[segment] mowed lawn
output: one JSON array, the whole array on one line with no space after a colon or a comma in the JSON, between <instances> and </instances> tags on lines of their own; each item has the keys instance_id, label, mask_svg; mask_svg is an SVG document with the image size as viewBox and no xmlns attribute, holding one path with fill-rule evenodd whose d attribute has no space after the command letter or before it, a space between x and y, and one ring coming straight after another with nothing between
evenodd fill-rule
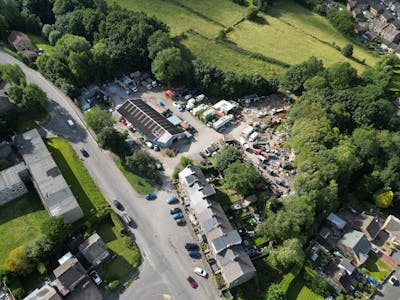
<instances>
[{"instance_id":1,"label":"mowed lawn","mask_svg":"<svg viewBox=\"0 0 400 300\"><path fill-rule=\"evenodd\" d=\"M379 282L382 283L392 270L385 262L376 255L375 254L371 254L365 263L363 270L373 277Z\"/></svg>"},{"instance_id":2,"label":"mowed lawn","mask_svg":"<svg viewBox=\"0 0 400 300\"><path fill-rule=\"evenodd\" d=\"M246 49L280 60L291 65L300 63L312 55L322 59L326 65L330 65L339 61L345 61L350 63L360 72L365 70L366 66L345 57L337 50L328 44L336 43L340 48L350 42L334 29L326 18L313 13L292 1L279 1L269 10L268 14L262 14L266 21L264 25L248 21L242 22L235 30L228 34L229 39L234 42L240 47ZM365 59L366 65L373 66L379 59L371 55L368 51L357 46L354 46L354 57L361 61Z\"/></svg>"},{"instance_id":3,"label":"mowed lawn","mask_svg":"<svg viewBox=\"0 0 400 300\"><path fill-rule=\"evenodd\" d=\"M301 300L305 299L310 300L322 300L325 298L315 293L309 288L305 285L305 282L303 278L303 271L292 281L287 292L287 299L290 300Z\"/></svg>"},{"instance_id":4,"label":"mowed lawn","mask_svg":"<svg viewBox=\"0 0 400 300\"><path fill-rule=\"evenodd\" d=\"M239 73L258 73L263 76L267 77L274 76L278 76L284 72L285 68L277 65L268 63L264 61L247 56L224 46L224 45L218 43L213 40L207 40L200 36L193 34L187 34L187 39L183 39L182 42L191 52L196 58L201 59L226 71L233 71Z\"/></svg>"},{"instance_id":5,"label":"mowed lawn","mask_svg":"<svg viewBox=\"0 0 400 300\"><path fill-rule=\"evenodd\" d=\"M100 207L108 204L89 174L86 168L68 141L62 138L51 138L45 141L48 148L53 158L57 164L62 174L69 185L72 191L84 213L87 217L92 211L97 211Z\"/></svg>"},{"instance_id":6,"label":"mowed lawn","mask_svg":"<svg viewBox=\"0 0 400 300\"><path fill-rule=\"evenodd\" d=\"M33 190L21 197L1 206L0 213L0 268L1 268L10 251L17 247L35 240L40 234L40 227L43 222L49 218L47 211L44 208L35 190Z\"/></svg>"},{"instance_id":7,"label":"mowed lawn","mask_svg":"<svg viewBox=\"0 0 400 300\"><path fill-rule=\"evenodd\" d=\"M48 40L44 37L40 35L31 33L28 33L28 35L33 44L38 48L40 48L44 50L44 52L48 52L47 53L52 51L54 47L49 44Z\"/></svg>"}]
</instances>

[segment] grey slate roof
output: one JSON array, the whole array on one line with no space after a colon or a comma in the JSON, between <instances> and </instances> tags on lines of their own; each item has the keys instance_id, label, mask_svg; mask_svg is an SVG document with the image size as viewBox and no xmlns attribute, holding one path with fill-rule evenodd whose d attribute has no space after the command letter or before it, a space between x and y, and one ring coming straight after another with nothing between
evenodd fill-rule
<instances>
[{"instance_id":1,"label":"grey slate roof","mask_svg":"<svg viewBox=\"0 0 400 300\"><path fill-rule=\"evenodd\" d=\"M221 236L212 240L211 243L213 247L215 253L219 253L235 245L239 245L242 243L242 239L239 234L236 230L232 230L231 232L225 233Z\"/></svg>"},{"instance_id":2,"label":"grey slate roof","mask_svg":"<svg viewBox=\"0 0 400 300\"><path fill-rule=\"evenodd\" d=\"M87 239L78 247L79 251L81 252L88 262L95 266L99 265L102 261L106 259L110 254L105 243L97 233L94 233Z\"/></svg>"},{"instance_id":3,"label":"grey slate roof","mask_svg":"<svg viewBox=\"0 0 400 300\"><path fill-rule=\"evenodd\" d=\"M68 259L62 264L53 271L54 275L56 278L55 283L58 288L60 292L64 296L70 292L83 280L87 277L86 271L75 257L73 257Z\"/></svg>"},{"instance_id":4,"label":"grey slate roof","mask_svg":"<svg viewBox=\"0 0 400 300\"><path fill-rule=\"evenodd\" d=\"M371 249L371 245L366 236L361 232L354 230L352 230L352 231L345 233L339 242L341 244L348 248L351 248L357 256L362 265L365 261L366 261L368 257L368 253Z\"/></svg>"}]
</instances>

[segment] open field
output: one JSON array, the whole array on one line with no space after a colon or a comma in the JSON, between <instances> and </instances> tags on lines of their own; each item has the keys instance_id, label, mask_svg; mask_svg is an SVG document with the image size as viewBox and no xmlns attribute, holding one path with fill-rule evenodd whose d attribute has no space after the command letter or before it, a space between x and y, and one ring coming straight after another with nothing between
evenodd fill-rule
<instances>
[{"instance_id":1,"label":"open field","mask_svg":"<svg viewBox=\"0 0 400 300\"><path fill-rule=\"evenodd\" d=\"M312 55L321 58L327 66L340 61L347 61L360 72L365 70L366 66L343 56L339 51L332 46L334 43L340 47L346 45L349 41L333 28L327 19L318 15L312 13L308 10L290 1L281 1L276 3L267 15L263 15L266 24L259 24L248 21L243 22L235 28L235 30L228 34L228 38L234 42L240 47L275 58L292 65L300 63ZM367 66L372 66L379 60L367 52L369 51L354 45L354 57L361 61L364 59Z\"/></svg>"},{"instance_id":2,"label":"open field","mask_svg":"<svg viewBox=\"0 0 400 300\"><path fill-rule=\"evenodd\" d=\"M10 251L15 248L35 240L40 234L40 227L43 222L49 218L47 211L44 208L35 190L29 191L29 193L2 206L0 210L0 268L1 268Z\"/></svg>"},{"instance_id":3,"label":"open field","mask_svg":"<svg viewBox=\"0 0 400 300\"><path fill-rule=\"evenodd\" d=\"M71 189L85 215L88 216L92 210L97 210L102 206L108 205L108 204L89 174L87 170L69 143L64 138L51 138L45 141L47 146L65 179L70 186Z\"/></svg>"},{"instance_id":4,"label":"open field","mask_svg":"<svg viewBox=\"0 0 400 300\"><path fill-rule=\"evenodd\" d=\"M332 45L345 46L349 41L333 28L327 19L311 12L291 0L276 2L267 14L261 14L262 22L257 23L246 21L238 22L246 16L247 8L235 4L228 0L193 0L189 1L181 0L129 0L125 1L115 0L108 0L108 2L116 2L129 9L143 11L158 18L169 26L173 36L184 34L188 37L182 40L183 45L187 47L194 56L217 66L224 70L246 73L256 72L267 77L274 75L280 77L286 69L282 67L236 50L234 48L261 54L268 58L272 58L291 65L299 63L314 55L322 59L327 66L339 61L346 61L350 63L360 72L375 64L378 59L367 50L355 45L354 50L354 56L356 60L347 59ZM228 47L224 44L215 41L216 36L220 30L234 27L228 35L228 42L233 42L232 47ZM365 65L357 62L365 59ZM189 29L199 33L200 35L193 34ZM233 25L239 22L238 26Z\"/></svg>"},{"instance_id":5,"label":"open field","mask_svg":"<svg viewBox=\"0 0 400 300\"><path fill-rule=\"evenodd\" d=\"M365 267L362 269L365 271L370 275L375 278L378 282L382 283L383 281L389 274L392 271L390 267L381 259L376 255L371 254L365 263Z\"/></svg>"}]
</instances>

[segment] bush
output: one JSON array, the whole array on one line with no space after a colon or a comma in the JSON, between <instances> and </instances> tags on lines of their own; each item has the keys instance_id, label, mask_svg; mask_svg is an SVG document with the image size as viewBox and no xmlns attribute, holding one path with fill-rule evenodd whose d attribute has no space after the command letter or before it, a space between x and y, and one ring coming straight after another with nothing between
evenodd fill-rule
<instances>
[{"instance_id":1,"label":"bush","mask_svg":"<svg viewBox=\"0 0 400 300\"><path fill-rule=\"evenodd\" d=\"M113 291L117 289L120 283L120 281L119 280L115 280L111 282L108 286L111 292L112 291Z\"/></svg>"},{"instance_id":2,"label":"bush","mask_svg":"<svg viewBox=\"0 0 400 300\"><path fill-rule=\"evenodd\" d=\"M168 148L166 149L165 150L165 154L169 157L175 157L175 153L172 149Z\"/></svg>"},{"instance_id":3,"label":"bush","mask_svg":"<svg viewBox=\"0 0 400 300\"><path fill-rule=\"evenodd\" d=\"M179 172L182 170L178 168L175 168L172 174L172 179L177 180L179 176Z\"/></svg>"},{"instance_id":4,"label":"bush","mask_svg":"<svg viewBox=\"0 0 400 300\"><path fill-rule=\"evenodd\" d=\"M380 208L386 208L390 206L391 206L394 194L392 191L388 191L377 195L375 198L376 205Z\"/></svg>"},{"instance_id":5,"label":"bush","mask_svg":"<svg viewBox=\"0 0 400 300\"><path fill-rule=\"evenodd\" d=\"M191 159L187 157L183 156L180 159L180 166L181 164L182 168L186 168L187 166L192 164L193 163Z\"/></svg>"},{"instance_id":6,"label":"bush","mask_svg":"<svg viewBox=\"0 0 400 300\"><path fill-rule=\"evenodd\" d=\"M353 54L353 45L349 43L350 44L345 45L342 49L341 52L343 55L343 56L347 57L351 57Z\"/></svg>"},{"instance_id":7,"label":"bush","mask_svg":"<svg viewBox=\"0 0 400 300\"><path fill-rule=\"evenodd\" d=\"M247 21L248 20L253 21L258 17L258 12L260 11L256 8L253 7L249 8L246 16Z\"/></svg>"},{"instance_id":8,"label":"bush","mask_svg":"<svg viewBox=\"0 0 400 300\"><path fill-rule=\"evenodd\" d=\"M43 36L45 36L48 40L50 32L53 30L52 25L48 24L44 24L42 28L42 32Z\"/></svg>"},{"instance_id":9,"label":"bush","mask_svg":"<svg viewBox=\"0 0 400 300\"><path fill-rule=\"evenodd\" d=\"M111 213L111 219L113 223L117 230L117 232L121 235L119 236L124 236L126 232L125 230L125 226L123 222L119 216L113 211Z\"/></svg>"},{"instance_id":10,"label":"bush","mask_svg":"<svg viewBox=\"0 0 400 300\"><path fill-rule=\"evenodd\" d=\"M125 245L130 249L137 249L137 245L134 239L128 236L125 239Z\"/></svg>"},{"instance_id":11,"label":"bush","mask_svg":"<svg viewBox=\"0 0 400 300\"><path fill-rule=\"evenodd\" d=\"M57 30L54 30L50 32L48 38L50 45L54 46L59 39L61 38L62 34L61 32Z\"/></svg>"},{"instance_id":12,"label":"bush","mask_svg":"<svg viewBox=\"0 0 400 300\"><path fill-rule=\"evenodd\" d=\"M39 262L36 267L37 270L40 275L42 275L42 276L47 274L47 270L45 264L41 262Z\"/></svg>"}]
</instances>

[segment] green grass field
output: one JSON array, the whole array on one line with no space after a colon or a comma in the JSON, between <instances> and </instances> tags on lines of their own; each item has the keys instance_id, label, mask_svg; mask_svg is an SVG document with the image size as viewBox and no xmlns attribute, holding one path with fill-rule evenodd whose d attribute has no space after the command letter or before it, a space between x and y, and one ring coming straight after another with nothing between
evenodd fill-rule
<instances>
[{"instance_id":1,"label":"green grass field","mask_svg":"<svg viewBox=\"0 0 400 300\"><path fill-rule=\"evenodd\" d=\"M350 42L332 27L327 19L311 12L291 0L277 2L269 9L268 14L260 14L264 22L257 23L245 21L234 27L232 27L246 16L247 8L235 4L229 0L193 0L189 1L181 0L155 0L151 1L143 0L108 0L108 2L116 2L129 9L143 11L158 18L170 27L172 35L176 36L184 33L188 37L182 40L183 45L187 47L195 57L202 59L219 67L224 70L246 73L257 72L264 76L281 76L285 69L277 65L239 52L215 41L216 36L221 29L234 28L228 35L228 41L232 42L239 48L261 54L288 64L297 64L314 55L322 59L327 66L339 61L346 61L350 63L360 72L375 64L378 59L367 50L355 45L354 50L354 57L359 61L365 60L365 65L344 57L341 53L332 46L333 42L340 47ZM201 36L186 32L190 29L198 32Z\"/></svg>"},{"instance_id":2,"label":"green grass field","mask_svg":"<svg viewBox=\"0 0 400 300\"><path fill-rule=\"evenodd\" d=\"M107 219L101 223L97 229L98 234L100 235L110 250L117 255L116 257L111 260L104 263L101 268L101 273L102 278L108 281L117 280L122 280L130 274L134 268L137 268L140 263L141 257L140 253L138 248L134 249L128 248L125 244L125 238L120 236L116 228L110 219Z\"/></svg>"},{"instance_id":3,"label":"green grass field","mask_svg":"<svg viewBox=\"0 0 400 300\"><path fill-rule=\"evenodd\" d=\"M153 186L149 181L138 175L129 170L127 167L122 164L121 160L120 160L116 158L114 160L117 166L126 178L128 181L137 192L143 195L148 194L154 191L154 187Z\"/></svg>"},{"instance_id":4,"label":"green grass field","mask_svg":"<svg viewBox=\"0 0 400 300\"><path fill-rule=\"evenodd\" d=\"M34 241L40 234L40 227L43 222L49 218L47 211L44 208L35 190L32 190L27 194L2 206L0 210L0 268L1 268L10 251L19 246L24 245L29 242Z\"/></svg>"},{"instance_id":5,"label":"green grass field","mask_svg":"<svg viewBox=\"0 0 400 300\"><path fill-rule=\"evenodd\" d=\"M70 186L72 191L85 215L88 216L92 210L98 210L100 207L108 204L89 174L86 168L79 158L78 156L69 143L64 138L51 138L45 141L47 146L65 179Z\"/></svg>"},{"instance_id":6,"label":"green grass field","mask_svg":"<svg viewBox=\"0 0 400 300\"><path fill-rule=\"evenodd\" d=\"M371 254L365 263L365 267L362 269L370 275L374 277L378 282L382 283L383 281L389 274L392 271L390 267L381 259L377 256Z\"/></svg>"}]
</instances>

